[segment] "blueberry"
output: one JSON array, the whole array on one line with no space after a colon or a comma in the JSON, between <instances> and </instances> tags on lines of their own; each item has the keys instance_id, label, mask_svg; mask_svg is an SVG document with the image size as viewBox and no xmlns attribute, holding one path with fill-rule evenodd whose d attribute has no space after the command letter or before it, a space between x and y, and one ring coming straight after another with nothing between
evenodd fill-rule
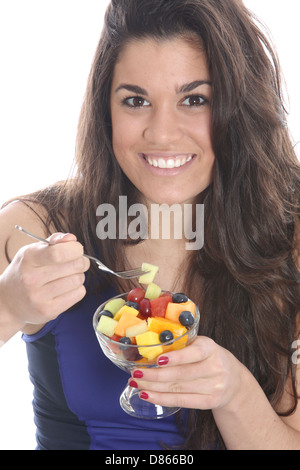
<instances>
[{"instance_id":1,"label":"blueberry","mask_svg":"<svg viewBox=\"0 0 300 470\"><path fill-rule=\"evenodd\" d=\"M108 310L105 310L101 311L99 315L99 320L102 315L103 315L107 316L111 318L113 318L114 315L109 311Z\"/></svg>"},{"instance_id":2,"label":"blueberry","mask_svg":"<svg viewBox=\"0 0 300 470\"><path fill-rule=\"evenodd\" d=\"M175 293L174 295L173 293L172 299L173 303L183 303L188 301L188 297L183 293Z\"/></svg>"},{"instance_id":3,"label":"blueberry","mask_svg":"<svg viewBox=\"0 0 300 470\"><path fill-rule=\"evenodd\" d=\"M139 310L139 304L137 302L133 301L128 301L124 304L126 305L136 309L137 310Z\"/></svg>"},{"instance_id":4,"label":"blueberry","mask_svg":"<svg viewBox=\"0 0 300 470\"><path fill-rule=\"evenodd\" d=\"M174 338L173 333L169 330L165 330L160 333L159 338L160 342L162 342L162 343L170 341Z\"/></svg>"},{"instance_id":5,"label":"blueberry","mask_svg":"<svg viewBox=\"0 0 300 470\"><path fill-rule=\"evenodd\" d=\"M189 311L182 311L179 316L179 322L184 326L188 328L192 326L193 325L195 320L193 314Z\"/></svg>"},{"instance_id":6,"label":"blueberry","mask_svg":"<svg viewBox=\"0 0 300 470\"><path fill-rule=\"evenodd\" d=\"M128 337L124 336L119 339L119 343L122 343L119 345L119 349L123 351L129 348L127 347L132 344L131 341L132 340Z\"/></svg>"},{"instance_id":7,"label":"blueberry","mask_svg":"<svg viewBox=\"0 0 300 470\"><path fill-rule=\"evenodd\" d=\"M123 336L125 337L121 337L119 340L119 342L126 345L130 345L131 343L131 339L129 337Z\"/></svg>"}]
</instances>

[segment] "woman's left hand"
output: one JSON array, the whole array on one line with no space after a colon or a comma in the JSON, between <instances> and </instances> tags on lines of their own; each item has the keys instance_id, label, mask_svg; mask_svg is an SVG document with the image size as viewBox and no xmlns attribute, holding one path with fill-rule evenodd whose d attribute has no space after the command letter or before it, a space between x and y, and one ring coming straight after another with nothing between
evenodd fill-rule
<instances>
[{"instance_id":1,"label":"woman's left hand","mask_svg":"<svg viewBox=\"0 0 300 470\"><path fill-rule=\"evenodd\" d=\"M129 384L140 389L140 396L148 401L162 406L201 409L216 409L226 407L234 398L240 387L242 372L245 368L229 351L218 345L208 337L198 336L194 342L185 348L165 354L159 357L157 363L162 367L134 369Z\"/></svg>"}]
</instances>

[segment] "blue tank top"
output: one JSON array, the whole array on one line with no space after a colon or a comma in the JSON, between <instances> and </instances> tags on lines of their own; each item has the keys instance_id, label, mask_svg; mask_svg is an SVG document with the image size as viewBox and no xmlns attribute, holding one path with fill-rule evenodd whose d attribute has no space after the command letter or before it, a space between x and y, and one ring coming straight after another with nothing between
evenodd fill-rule
<instances>
[{"instance_id":1,"label":"blue tank top","mask_svg":"<svg viewBox=\"0 0 300 470\"><path fill-rule=\"evenodd\" d=\"M159 420L144 420L127 415L119 406L119 398L128 381L129 375L113 364L102 352L93 329L92 320L96 307L116 293L111 289L104 294L98 295L87 295L81 303L48 323L35 335L23 335L27 350L30 379L34 386L34 395L33 404L36 428L37 450L161 450L163 444L169 447L176 445L183 446L184 441L177 428L175 415Z\"/></svg>"}]
</instances>

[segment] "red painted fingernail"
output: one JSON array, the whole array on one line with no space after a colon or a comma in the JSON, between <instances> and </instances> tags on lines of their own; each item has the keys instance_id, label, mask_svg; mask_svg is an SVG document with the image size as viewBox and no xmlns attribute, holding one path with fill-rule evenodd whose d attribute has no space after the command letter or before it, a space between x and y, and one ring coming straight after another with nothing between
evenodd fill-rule
<instances>
[{"instance_id":1,"label":"red painted fingernail","mask_svg":"<svg viewBox=\"0 0 300 470\"><path fill-rule=\"evenodd\" d=\"M141 399L148 399L149 397L149 395L145 392L141 392L139 396L140 396Z\"/></svg>"},{"instance_id":2,"label":"red painted fingernail","mask_svg":"<svg viewBox=\"0 0 300 470\"><path fill-rule=\"evenodd\" d=\"M168 364L169 360L168 357L164 356L161 356L158 360L158 365L160 365L160 366Z\"/></svg>"},{"instance_id":3,"label":"red painted fingernail","mask_svg":"<svg viewBox=\"0 0 300 470\"><path fill-rule=\"evenodd\" d=\"M135 370L133 373L133 377L136 378L142 378L143 376L143 372L139 370Z\"/></svg>"},{"instance_id":4,"label":"red painted fingernail","mask_svg":"<svg viewBox=\"0 0 300 470\"><path fill-rule=\"evenodd\" d=\"M133 380L130 380L129 382L129 386L134 388L138 388L138 387L137 383Z\"/></svg>"}]
</instances>

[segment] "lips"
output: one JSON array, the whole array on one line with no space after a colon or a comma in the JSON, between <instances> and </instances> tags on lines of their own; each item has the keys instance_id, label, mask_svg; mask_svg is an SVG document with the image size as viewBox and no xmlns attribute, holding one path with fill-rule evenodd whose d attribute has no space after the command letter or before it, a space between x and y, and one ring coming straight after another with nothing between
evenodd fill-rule
<instances>
[{"instance_id":1,"label":"lips","mask_svg":"<svg viewBox=\"0 0 300 470\"><path fill-rule=\"evenodd\" d=\"M165 156L150 154L141 154L144 159L151 166L155 168L166 169L170 169L179 168L190 162L195 156L195 154L181 154L169 156Z\"/></svg>"}]
</instances>

